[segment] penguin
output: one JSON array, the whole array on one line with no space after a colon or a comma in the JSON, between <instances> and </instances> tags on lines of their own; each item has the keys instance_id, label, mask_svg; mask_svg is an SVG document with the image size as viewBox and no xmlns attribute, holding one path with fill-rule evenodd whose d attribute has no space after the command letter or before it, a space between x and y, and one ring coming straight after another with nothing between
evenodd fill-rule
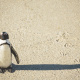
<instances>
[{"instance_id":1,"label":"penguin","mask_svg":"<svg viewBox=\"0 0 80 80\"><path fill-rule=\"evenodd\" d=\"M0 35L0 69L1 73L4 73L6 69L10 72L12 72L12 54L13 54L17 62L18 65L20 61L19 62L19 57L16 51L13 47L9 40L9 36L7 32L2 32Z\"/></svg>"}]
</instances>

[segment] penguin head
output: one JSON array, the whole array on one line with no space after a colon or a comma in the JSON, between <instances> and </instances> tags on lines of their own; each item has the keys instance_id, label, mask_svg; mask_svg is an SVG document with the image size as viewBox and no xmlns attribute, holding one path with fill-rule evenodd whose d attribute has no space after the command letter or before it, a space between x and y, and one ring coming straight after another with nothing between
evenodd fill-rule
<instances>
[{"instance_id":1,"label":"penguin head","mask_svg":"<svg viewBox=\"0 0 80 80\"><path fill-rule=\"evenodd\" d=\"M0 39L3 40L9 39L9 36L7 32L2 32L0 35Z\"/></svg>"}]
</instances>

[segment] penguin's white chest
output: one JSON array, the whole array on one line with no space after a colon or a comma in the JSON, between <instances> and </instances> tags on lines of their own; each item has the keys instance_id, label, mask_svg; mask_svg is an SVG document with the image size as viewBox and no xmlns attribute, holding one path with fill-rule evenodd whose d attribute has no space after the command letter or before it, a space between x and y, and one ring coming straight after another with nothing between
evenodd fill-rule
<instances>
[{"instance_id":1,"label":"penguin's white chest","mask_svg":"<svg viewBox=\"0 0 80 80\"><path fill-rule=\"evenodd\" d=\"M10 49L9 45L3 45L1 46L0 47L0 67L6 68L10 66L12 62L11 50Z\"/></svg>"}]
</instances>

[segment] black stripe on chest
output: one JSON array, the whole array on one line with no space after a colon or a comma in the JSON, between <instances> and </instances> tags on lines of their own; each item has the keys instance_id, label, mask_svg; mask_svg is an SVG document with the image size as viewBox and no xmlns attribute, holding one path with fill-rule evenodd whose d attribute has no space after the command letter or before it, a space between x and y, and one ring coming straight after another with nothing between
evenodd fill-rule
<instances>
[{"instance_id":1,"label":"black stripe on chest","mask_svg":"<svg viewBox=\"0 0 80 80\"><path fill-rule=\"evenodd\" d=\"M0 44L0 46L5 45L9 45L10 46L10 44L8 44L7 42L5 43Z\"/></svg>"}]
</instances>

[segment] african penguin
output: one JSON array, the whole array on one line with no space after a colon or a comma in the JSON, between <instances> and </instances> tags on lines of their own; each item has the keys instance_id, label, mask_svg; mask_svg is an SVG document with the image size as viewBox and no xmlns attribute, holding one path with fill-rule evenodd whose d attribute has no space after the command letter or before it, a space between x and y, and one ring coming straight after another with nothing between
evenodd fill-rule
<instances>
[{"instance_id":1,"label":"african penguin","mask_svg":"<svg viewBox=\"0 0 80 80\"><path fill-rule=\"evenodd\" d=\"M12 54L13 54L18 64L19 64L19 58L17 53L10 42L9 41L9 37L8 33L4 32L3 31L0 35L0 69L3 74L7 68L9 72L12 72Z\"/></svg>"}]
</instances>

